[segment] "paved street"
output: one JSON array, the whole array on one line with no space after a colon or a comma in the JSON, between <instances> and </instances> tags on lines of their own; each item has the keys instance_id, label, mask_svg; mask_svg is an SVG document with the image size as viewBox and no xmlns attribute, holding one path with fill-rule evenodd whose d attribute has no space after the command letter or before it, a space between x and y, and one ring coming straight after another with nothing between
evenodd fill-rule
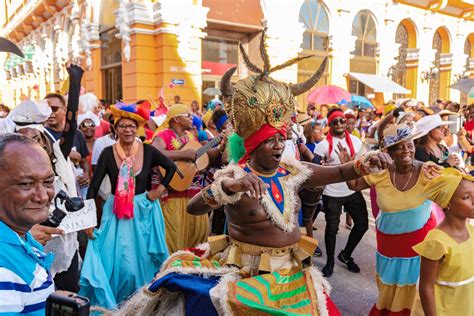
<instances>
[{"instance_id":1,"label":"paved street","mask_svg":"<svg viewBox=\"0 0 474 316\"><path fill-rule=\"evenodd\" d=\"M356 274L348 271L347 268L336 259L336 263L333 276L328 279L332 287L331 297L340 310L343 315L367 315L375 302L377 297L377 289L375 281L375 259L376 241L374 220L371 215L370 204L368 197L368 189L364 194L367 201L369 212L369 230L364 236L361 242L357 247L353 254L354 259L361 269L361 274ZM316 223L317 229L314 236L319 240L321 249L323 250L323 257L313 259L314 264L321 270L324 266L326 261L324 239L324 231L325 227L324 214L319 214ZM337 237L336 252L336 256L345 245L350 231L345 226L345 213L341 217L340 229Z\"/></svg>"}]
</instances>

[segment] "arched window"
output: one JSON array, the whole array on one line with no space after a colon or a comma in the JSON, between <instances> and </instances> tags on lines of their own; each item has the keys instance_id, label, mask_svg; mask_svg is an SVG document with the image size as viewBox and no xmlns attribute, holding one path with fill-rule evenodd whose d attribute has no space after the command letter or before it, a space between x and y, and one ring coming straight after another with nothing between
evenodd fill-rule
<instances>
[{"instance_id":1,"label":"arched window","mask_svg":"<svg viewBox=\"0 0 474 316\"><path fill-rule=\"evenodd\" d=\"M316 0L305 0L300 10L299 21L304 24L306 30L305 31L303 37L303 42L302 46L303 50L313 51L316 50L324 51L327 49L327 45L329 28L329 21L327 13L321 4Z\"/></svg>"},{"instance_id":2,"label":"arched window","mask_svg":"<svg viewBox=\"0 0 474 316\"><path fill-rule=\"evenodd\" d=\"M324 7L320 4L318 0L305 0L301 7L299 17L299 21L304 24L305 29L302 46L303 50L301 56L310 54L316 57L302 60L298 64L298 82L303 82L310 78L310 77L319 66L327 54L329 26L329 20L328 15ZM306 98L310 91L309 91L298 96L297 101L301 110L305 110L306 106ZM326 71L315 87L327 84L327 73Z\"/></svg>"},{"instance_id":3,"label":"arched window","mask_svg":"<svg viewBox=\"0 0 474 316\"><path fill-rule=\"evenodd\" d=\"M354 19L352 27L352 35L357 37L354 54L356 56L371 57L375 57L376 51L376 27L375 22L368 10L363 10L358 13Z\"/></svg>"}]
</instances>

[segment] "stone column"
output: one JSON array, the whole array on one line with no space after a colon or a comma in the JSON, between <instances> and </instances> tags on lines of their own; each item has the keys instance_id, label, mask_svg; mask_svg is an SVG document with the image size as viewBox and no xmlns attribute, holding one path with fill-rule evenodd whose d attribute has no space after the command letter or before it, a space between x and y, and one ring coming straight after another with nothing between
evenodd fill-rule
<instances>
[{"instance_id":1,"label":"stone column","mask_svg":"<svg viewBox=\"0 0 474 316\"><path fill-rule=\"evenodd\" d=\"M260 0L260 2L264 17L264 24L267 28L267 37L266 39L267 49L270 59L271 65L274 66L281 64L290 59L297 57L302 50L301 46L305 29L302 23L299 22L299 12L304 0L295 0L291 1L281 0ZM286 82L297 83L297 76L298 66L295 64L291 66L270 75L275 79Z\"/></svg>"},{"instance_id":2,"label":"stone column","mask_svg":"<svg viewBox=\"0 0 474 316\"><path fill-rule=\"evenodd\" d=\"M354 52L356 37L351 35L352 33L352 19L350 19L350 11L343 10L339 10L338 13L333 15L330 19L330 25L335 25L339 26L330 28L329 41L330 70L329 69L330 77L328 83L329 84L335 85L347 90L347 79L343 76L350 71L350 61L353 56L351 52Z\"/></svg>"},{"instance_id":3,"label":"stone column","mask_svg":"<svg viewBox=\"0 0 474 316\"><path fill-rule=\"evenodd\" d=\"M99 26L94 23L90 23L84 31L88 32L88 50L89 50L86 54L84 62L85 72L83 78L83 84L86 90L93 93L100 99L102 98L102 84L103 80L101 70L101 59L102 57L101 52L99 32Z\"/></svg>"},{"instance_id":4,"label":"stone column","mask_svg":"<svg viewBox=\"0 0 474 316\"><path fill-rule=\"evenodd\" d=\"M455 76L461 74L466 71L467 71L466 66L466 62L468 55L464 53L464 42L466 37L459 32L453 38L451 46L451 50L453 58L452 57L451 74L451 79L448 85L454 84L455 80ZM460 102L461 96L461 91L454 89L450 89L450 100Z\"/></svg>"},{"instance_id":5,"label":"stone column","mask_svg":"<svg viewBox=\"0 0 474 316\"><path fill-rule=\"evenodd\" d=\"M421 77L421 72L428 71L433 65L434 60L436 51L432 49L433 33L431 28L426 26L420 26L420 31L418 41L419 52L418 65L419 73L418 71L417 86L417 90L416 99L424 102L426 106L429 106L429 80L423 80Z\"/></svg>"},{"instance_id":6,"label":"stone column","mask_svg":"<svg viewBox=\"0 0 474 316\"><path fill-rule=\"evenodd\" d=\"M210 8L202 7L201 1L185 0L178 1L172 0L161 0L153 4L154 11L155 31L155 44L156 62L157 84L158 88L165 87L165 102L169 103L173 103L173 97L179 95L183 103L190 104L192 100L196 100L200 105L201 101L202 78L201 61L201 41L206 35L202 30L207 26L207 14Z\"/></svg>"},{"instance_id":7,"label":"stone column","mask_svg":"<svg viewBox=\"0 0 474 316\"><path fill-rule=\"evenodd\" d=\"M122 0L119 9L115 12L116 18L116 26L119 31L118 37L122 39L122 74L123 98L125 102L134 102L140 99L146 99L155 96L157 88L156 69L156 57L154 48L152 3L132 3Z\"/></svg>"}]
</instances>

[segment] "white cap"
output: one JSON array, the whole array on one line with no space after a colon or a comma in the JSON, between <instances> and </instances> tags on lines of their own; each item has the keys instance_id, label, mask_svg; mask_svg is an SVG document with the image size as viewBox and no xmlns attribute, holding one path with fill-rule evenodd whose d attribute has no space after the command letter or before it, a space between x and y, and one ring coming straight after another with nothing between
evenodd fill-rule
<instances>
[{"instance_id":1,"label":"white cap","mask_svg":"<svg viewBox=\"0 0 474 316\"><path fill-rule=\"evenodd\" d=\"M84 114L80 114L79 113L77 121L79 127L84 120L88 119L92 120L96 127L100 125L100 119L95 114L90 111L89 111Z\"/></svg>"}]
</instances>

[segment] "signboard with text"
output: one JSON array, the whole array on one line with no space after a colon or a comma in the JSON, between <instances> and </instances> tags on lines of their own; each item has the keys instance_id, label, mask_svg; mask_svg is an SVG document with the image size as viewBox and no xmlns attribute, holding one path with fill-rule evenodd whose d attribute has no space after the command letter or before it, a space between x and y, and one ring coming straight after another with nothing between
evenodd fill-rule
<instances>
[{"instance_id":1,"label":"signboard with text","mask_svg":"<svg viewBox=\"0 0 474 316\"><path fill-rule=\"evenodd\" d=\"M65 233L80 231L88 228L97 227L97 218L95 201L93 199L89 199L84 201L85 206L80 210L76 212L69 212L62 221L59 228L63 229ZM64 210L64 206L60 208Z\"/></svg>"}]
</instances>

